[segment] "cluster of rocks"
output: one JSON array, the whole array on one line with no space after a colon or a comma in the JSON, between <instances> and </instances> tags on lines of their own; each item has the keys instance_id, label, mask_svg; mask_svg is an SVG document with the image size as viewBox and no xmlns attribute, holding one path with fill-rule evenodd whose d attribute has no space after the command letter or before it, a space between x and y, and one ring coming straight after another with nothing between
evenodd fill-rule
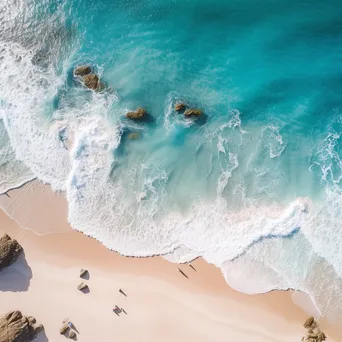
<instances>
[{"instance_id":1,"label":"cluster of rocks","mask_svg":"<svg viewBox=\"0 0 342 342\"><path fill-rule=\"evenodd\" d=\"M305 321L304 326L307 330L306 336L302 338L302 342L318 342L325 341L326 339L325 333L321 331L317 323L314 318L315 317L310 317Z\"/></svg>"},{"instance_id":2,"label":"cluster of rocks","mask_svg":"<svg viewBox=\"0 0 342 342\"><path fill-rule=\"evenodd\" d=\"M79 77L83 85L89 89L96 91L100 91L104 89L105 85L101 82L100 81L98 75L95 74L90 66L86 65L81 65L83 66L76 67L74 70L74 76Z\"/></svg>"},{"instance_id":3,"label":"cluster of rocks","mask_svg":"<svg viewBox=\"0 0 342 342\"><path fill-rule=\"evenodd\" d=\"M21 311L11 311L0 318L0 341L7 342L26 342L31 341L35 338L38 333L44 329L43 325L39 324L36 324L36 318L29 316L27 317L22 315Z\"/></svg>"},{"instance_id":4,"label":"cluster of rocks","mask_svg":"<svg viewBox=\"0 0 342 342\"><path fill-rule=\"evenodd\" d=\"M187 106L186 104L182 102L179 102L175 104L174 109L176 112L183 113L185 118L197 118L203 115L203 111L201 109L193 108L187 108Z\"/></svg>"},{"instance_id":5,"label":"cluster of rocks","mask_svg":"<svg viewBox=\"0 0 342 342\"><path fill-rule=\"evenodd\" d=\"M75 339L77 335L74 329L71 328L72 324L69 322L65 321L64 320L60 329L60 334L65 336L67 338L71 339Z\"/></svg>"},{"instance_id":6,"label":"cluster of rocks","mask_svg":"<svg viewBox=\"0 0 342 342\"><path fill-rule=\"evenodd\" d=\"M22 247L20 245L16 240L12 239L9 235L5 234L4 236L0 238L0 271L4 268L9 266L15 262L23 251Z\"/></svg>"},{"instance_id":7,"label":"cluster of rocks","mask_svg":"<svg viewBox=\"0 0 342 342\"><path fill-rule=\"evenodd\" d=\"M84 293L88 293L89 291L89 287L85 282L81 282L78 286L77 289L82 292ZM84 269L81 269L80 272L80 278L85 279L89 279L89 274L88 270Z\"/></svg>"},{"instance_id":8,"label":"cluster of rocks","mask_svg":"<svg viewBox=\"0 0 342 342\"><path fill-rule=\"evenodd\" d=\"M92 67L88 65L82 65L74 68L74 76L77 77L86 88L96 91L100 91L105 89L105 85L100 81L98 75L94 72ZM188 119L198 119L200 118L205 120L205 117L201 109L193 108L189 108L185 103L181 102L177 102L174 107L174 110L179 113L183 113L184 117ZM138 107L135 111L130 111L125 114L126 118L133 121L140 122L144 122L153 121L153 118L148 113L146 109L142 107ZM136 140L140 138L140 134L134 132L127 135L128 139L132 140Z\"/></svg>"}]
</instances>

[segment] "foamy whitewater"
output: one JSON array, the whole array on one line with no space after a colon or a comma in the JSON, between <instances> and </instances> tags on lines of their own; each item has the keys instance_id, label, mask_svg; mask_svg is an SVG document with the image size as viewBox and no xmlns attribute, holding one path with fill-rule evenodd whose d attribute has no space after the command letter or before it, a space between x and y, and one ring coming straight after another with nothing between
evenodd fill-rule
<instances>
[{"instance_id":1,"label":"foamy whitewater","mask_svg":"<svg viewBox=\"0 0 342 342\"><path fill-rule=\"evenodd\" d=\"M21 0L17 1L3 0L0 7L0 194L36 178L65 193L69 207L69 221L73 228L97 239L109 248L125 255L142 257L160 254L173 262L186 262L200 256L220 267L229 285L240 291L253 294L278 289L297 289L308 294L319 312L333 321L342 318L342 195L342 116L340 111L342 84L342 27L338 10L342 5L338 2L268 0L258 3L237 0L193 1L174 0L142 1ZM108 87L104 92L93 92L84 88L73 75L73 67L90 63ZM191 106L202 108L206 115L206 121L198 122L187 120L173 110L176 101L184 101ZM144 106L153 118L154 122L136 123L125 118L125 112ZM132 132L141 136L136 140L127 139Z\"/></svg>"}]
</instances>

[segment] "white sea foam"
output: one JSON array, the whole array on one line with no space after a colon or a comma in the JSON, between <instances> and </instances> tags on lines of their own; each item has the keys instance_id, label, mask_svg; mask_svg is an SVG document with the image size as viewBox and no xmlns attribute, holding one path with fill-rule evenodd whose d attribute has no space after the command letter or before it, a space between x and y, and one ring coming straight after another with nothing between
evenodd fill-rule
<instances>
[{"instance_id":1,"label":"white sea foam","mask_svg":"<svg viewBox=\"0 0 342 342\"><path fill-rule=\"evenodd\" d=\"M18 187L36 177L21 161L16 160L14 151L10 143L7 133L0 117L0 176L0 194L4 193L10 189Z\"/></svg>"},{"instance_id":2,"label":"white sea foam","mask_svg":"<svg viewBox=\"0 0 342 342\"><path fill-rule=\"evenodd\" d=\"M44 122L42 111L46 108L47 102L52 99L56 92L56 88L62 81L51 71L43 71L32 64L33 55L17 44L0 43L0 56L2 60L0 67L0 96L3 102L3 121L15 152L17 159L25 163L39 179L50 184L55 189L64 189L66 179L69 169L69 157L58 136L57 132L49 130L48 122Z\"/></svg>"}]
</instances>

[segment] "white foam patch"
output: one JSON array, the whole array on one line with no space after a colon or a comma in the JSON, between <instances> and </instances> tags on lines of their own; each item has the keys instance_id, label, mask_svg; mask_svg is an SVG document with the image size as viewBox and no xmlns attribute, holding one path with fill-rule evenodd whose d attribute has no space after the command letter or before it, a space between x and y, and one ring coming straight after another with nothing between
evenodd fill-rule
<instances>
[{"instance_id":1,"label":"white foam patch","mask_svg":"<svg viewBox=\"0 0 342 342\"><path fill-rule=\"evenodd\" d=\"M137 170L132 170L135 179L142 179L142 182L134 183L136 193L146 195L144 200L133 199L126 201L124 197L125 190L130 193L133 189L125 188L117 176L113 154L120 141L120 132L99 119L93 119L87 124L82 126L75 136L75 142L72 152L72 170L68 178L67 195L70 207L69 220L74 227L100 240L107 246L125 255L136 256L144 256L169 253L182 245L203 256L209 261L219 265L238 256L254 243L264 237L288 235L300 227L307 218L310 206L309 199L298 199L285 208L276 206L252 207L236 212L228 211L224 202L218 200L215 204L200 203L194 204L185 216L175 212L157 216L160 204L167 195L165 192L156 192L155 185L160 189L161 182L167 180L168 176L151 165L137 164Z\"/></svg>"},{"instance_id":2,"label":"white foam patch","mask_svg":"<svg viewBox=\"0 0 342 342\"><path fill-rule=\"evenodd\" d=\"M49 129L48 123L44 121L44 113L56 92L56 88L62 81L51 71L43 71L32 65L32 54L17 44L0 43L0 56L2 60L0 67L0 97L3 103L3 120L17 159L24 162L38 178L47 183L51 184L52 188L60 190L65 188L65 182L69 169L69 158L68 153L61 143L57 132Z\"/></svg>"},{"instance_id":3,"label":"white foam patch","mask_svg":"<svg viewBox=\"0 0 342 342\"><path fill-rule=\"evenodd\" d=\"M4 193L13 188L18 187L36 177L21 161L16 160L14 151L10 143L7 133L0 117L0 194Z\"/></svg>"}]
</instances>

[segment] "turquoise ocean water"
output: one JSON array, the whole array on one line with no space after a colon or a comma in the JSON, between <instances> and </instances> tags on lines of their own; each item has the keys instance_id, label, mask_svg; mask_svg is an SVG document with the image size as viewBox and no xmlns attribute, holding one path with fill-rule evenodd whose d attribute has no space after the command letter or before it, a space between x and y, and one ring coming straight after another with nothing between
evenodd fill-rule
<instances>
[{"instance_id":1,"label":"turquoise ocean water","mask_svg":"<svg viewBox=\"0 0 342 342\"><path fill-rule=\"evenodd\" d=\"M342 167L341 157L342 135L341 97L342 91L342 5L339 1L295 0L229 0L199 1L164 0L144 1L74 0L62 1L4 0L0 7L0 193L36 177L66 194L69 205L69 220L74 228L98 239L108 247L126 255L145 256L160 254L173 261L187 261L200 256L220 267L228 283L236 289L249 293L294 288L309 294L320 313L335 319L340 315L342 263L342 215L341 211ZM91 64L107 86L106 92L96 93L84 89L73 76L73 67L83 64ZM205 120L198 122L187 120L172 109L178 100L204 110ZM151 122L138 124L125 119L125 112L144 106L153 118ZM139 132L140 138L134 141L127 138L129 132Z\"/></svg>"}]
</instances>

